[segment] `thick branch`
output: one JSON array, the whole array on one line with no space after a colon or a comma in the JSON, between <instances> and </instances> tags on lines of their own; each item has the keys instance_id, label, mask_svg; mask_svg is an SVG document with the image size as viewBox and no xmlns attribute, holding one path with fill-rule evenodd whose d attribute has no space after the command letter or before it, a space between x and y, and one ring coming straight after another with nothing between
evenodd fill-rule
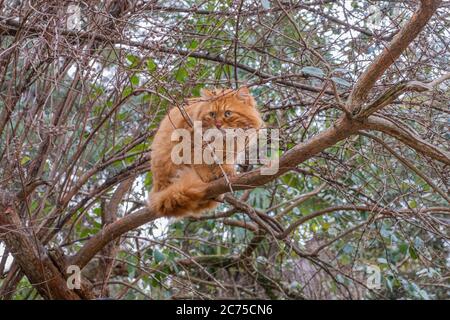
<instances>
[{"instance_id":1,"label":"thick branch","mask_svg":"<svg viewBox=\"0 0 450 320\"><path fill-rule=\"evenodd\" d=\"M353 122L342 116L333 126L313 137L306 142L299 144L285 153L279 162L279 169L277 173L273 175L261 175L260 169L239 175L230 179L233 190L239 190L250 189L268 183L329 147L357 132L358 130L362 128L360 122ZM100 232L90 239L71 260L71 264L77 265L82 268L107 244L121 235L142 225L158 218L157 214L151 211L147 208L143 208L135 213L128 215L121 219L107 226ZM211 183L208 189L208 197L213 198L219 195L230 191L230 187L226 180L222 178Z\"/></svg>"},{"instance_id":2,"label":"thick branch","mask_svg":"<svg viewBox=\"0 0 450 320\"><path fill-rule=\"evenodd\" d=\"M45 299L59 299L78 300L82 298L74 291L69 289L65 278L58 268L53 262L45 249L29 231L23 225L16 211L15 204L15 197L6 193L1 191L0 198L0 228L5 231L4 235L5 243L29 281Z\"/></svg>"},{"instance_id":3,"label":"thick branch","mask_svg":"<svg viewBox=\"0 0 450 320\"><path fill-rule=\"evenodd\" d=\"M450 165L450 154L447 152L424 140L416 135L412 132L405 129L386 119L376 116L370 116L365 122L365 129L375 130L380 131L389 135L404 143L410 147L414 149L420 153L430 157L441 162L445 164Z\"/></svg>"},{"instance_id":4,"label":"thick branch","mask_svg":"<svg viewBox=\"0 0 450 320\"><path fill-rule=\"evenodd\" d=\"M423 29L437 9L442 0L422 0L420 6L408 22L405 24L379 56L378 55L359 78L350 95L348 101L349 108L352 111L359 106L365 101L370 91L376 82L395 61Z\"/></svg>"},{"instance_id":5,"label":"thick branch","mask_svg":"<svg viewBox=\"0 0 450 320\"><path fill-rule=\"evenodd\" d=\"M87 242L71 260L70 264L77 265L82 268L107 244L121 235L142 225L154 220L158 217L155 212L150 211L147 207L141 209L134 213L126 216L104 227L101 231L91 238Z\"/></svg>"}]
</instances>

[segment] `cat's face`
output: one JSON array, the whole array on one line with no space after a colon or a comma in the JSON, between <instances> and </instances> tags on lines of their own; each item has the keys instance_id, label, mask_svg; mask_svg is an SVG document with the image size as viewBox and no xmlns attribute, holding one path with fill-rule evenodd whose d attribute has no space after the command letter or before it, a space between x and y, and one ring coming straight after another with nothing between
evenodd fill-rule
<instances>
[{"instance_id":1,"label":"cat's face","mask_svg":"<svg viewBox=\"0 0 450 320\"><path fill-rule=\"evenodd\" d=\"M243 87L237 90L218 90L212 91L206 90L202 90L202 101L199 105L195 120L202 121L203 128L217 128L221 129L240 128L254 128L258 129L263 126L263 122L256 108L255 100L250 94L248 88Z\"/></svg>"}]
</instances>

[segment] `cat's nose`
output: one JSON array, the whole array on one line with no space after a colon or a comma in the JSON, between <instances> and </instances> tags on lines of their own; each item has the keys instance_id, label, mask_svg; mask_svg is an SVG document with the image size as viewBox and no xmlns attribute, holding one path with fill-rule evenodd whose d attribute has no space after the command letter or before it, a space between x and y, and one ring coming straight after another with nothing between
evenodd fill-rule
<instances>
[{"instance_id":1,"label":"cat's nose","mask_svg":"<svg viewBox=\"0 0 450 320\"><path fill-rule=\"evenodd\" d=\"M216 127L220 129L223 124L221 121L216 121L215 123Z\"/></svg>"}]
</instances>

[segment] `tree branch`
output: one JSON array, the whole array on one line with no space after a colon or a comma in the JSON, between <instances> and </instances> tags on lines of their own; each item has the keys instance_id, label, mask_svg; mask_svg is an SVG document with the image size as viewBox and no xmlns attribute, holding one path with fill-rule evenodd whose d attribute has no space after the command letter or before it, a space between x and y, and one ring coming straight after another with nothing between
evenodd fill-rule
<instances>
[{"instance_id":1,"label":"tree branch","mask_svg":"<svg viewBox=\"0 0 450 320\"><path fill-rule=\"evenodd\" d=\"M370 91L376 82L395 61L423 29L437 9L442 0L421 0L421 4L418 9L411 18L394 37L393 39L380 55L376 57L359 78L353 88L348 99L347 103L350 111L354 111L358 107L365 101Z\"/></svg>"},{"instance_id":2,"label":"tree branch","mask_svg":"<svg viewBox=\"0 0 450 320\"><path fill-rule=\"evenodd\" d=\"M376 116L371 116L364 122L365 126L364 130L368 129L380 131L389 135L404 143L418 152L430 157L441 162L445 164L450 165L450 155L447 151L442 150L430 143L424 140L416 135L411 131L407 130L384 118Z\"/></svg>"},{"instance_id":3,"label":"tree branch","mask_svg":"<svg viewBox=\"0 0 450 320\"><path fill-rule=\"evenodd\" d=\"M270 79L274 78L274 82L283 85L307 91L319 93L323 90L320 88L296 82L275 78L271 75L248 66L244 64L233 61L216 54L211 54L207 52L200 52L177 48L172 48L160 45L146 44L141 42L130 40L126 40L110 37L96 33L84 32L83 33L69 30L58 30L62 35L71 38L90 40L94 40L98 42L122 45L148 50L151 52L156 52L163 53L185 57L191 57L237 67L239 69L262 79ZM0 32L12 36L16 34L21 27L19 23L11 20L1 22L4 24L0 26ZM27 32L31 35L38 35L45 31L43 27L37 26L22 26L22 32ZM325 93L329 95L334 95L333 91L326 91Z\"/></svg>"},{"instance_id":4,"label":"tree branch","mask_svg":"<svg viewBox=\"0 0 450 320\"><path fill-rule=\"evenodd\" d=\"M80 295L75 291L69 289L65 278L58 268L53 262L44 247L28 232L27 228L23 226L15 208L16 197L0 190L0 228L5 231L4 236L5 242L20 267L31 283L38 291L42 296L48 299L63 299L76 300L81 299Z\"/></svg>"},{"instance_id":5,"label":"tree branch","mask_svg":"<svg viewBox=\"0 0 450 320\"><path fill-rule=\"evenodd\" d=\"M352 121L344 117L340 117L333 126L313 137L306 142L297 145L285 153L281 158L279 162L279 169L277 173L273 175L262 175L260 169L252 171L233 177L229 178L233 190L239 190L250 189L267 183L273 180L327 148L348 137L363 128L361 123ZM77 265L82 268L100 251L102 247L122 234L134 229L142 225L158 218L158 214L147 208L142 208L136 212L126 216L107 226L100 232L87 241L85 245L70 260L72 264ZM214 198L229 191L230 185L224 178L209 183L207 198Z\"/></svg>"}]
</instances>

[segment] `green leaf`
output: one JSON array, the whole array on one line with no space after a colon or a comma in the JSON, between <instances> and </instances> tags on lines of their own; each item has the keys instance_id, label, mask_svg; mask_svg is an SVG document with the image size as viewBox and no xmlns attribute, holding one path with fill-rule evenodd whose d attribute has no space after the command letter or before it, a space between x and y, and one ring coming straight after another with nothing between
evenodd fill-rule
<instances>
[{"instance_id":1,"label":"green leaf","mask_svg":"<svg viewBox=\"0 0 450 320\"><path fill-rule=\"evenodd\" d=\"M185 82L188 76L188 72L187 71L184 67L180 67L176 72L175 77L178 82L183 83Z\"/></svg>"},{"instance_id":2,"label":"green leaf","mask_svg":"<svg viewBox=\"0 0 450 320\"><path fill-rule=\"evenodd\" d=\"M414 247L410 246L409 249L409 253L410 257L414 260L417 260L418 258L417 252L415 251Z\"/></svg>"},{"instance_id":3,"label":"green leaf","mask_svg":"<svg viewBox=\"0 0 450 320\"><path fill-rule=\"evenodd\" d=\"M345 254L341 254L339 257L339 260L341 264L346 265L350 263L351 261L351 259L349 255Z\"/></svg>"},{"instance_id":4,"label":"green leaf","mask_svg":"<svg viewBox=\"0 0 450 320\"><path fill-rule=\"evenodd\" d=\"M403 243L399 245L399 250L402 254L406 254L406 253L408 249L408 245L405 243Z\"/></svg>"},{"instance_id":5,"label":"green leaf","mask_svg":"<svg viewBox=\"0 0 450 320\"><path fill-rule=\"evenodd\" d=\"M139 77L135 74L130 78L130 83L131 81L132 85L137 86L139 85Z\"/></svg>"},{"instance_id":6,"label":"green leaf","mask_svg":"<svg viewBox=\"0 0 450 320\"><path fill-rule=\"evenodd\" d=\"M147 172L146 176L145 174L144 184L147 188L148 187L152 184L152 176L151 172Z\"/></svg>"},{"instance_id":7,"label":"green leaf","mask_svg":"<svg viewBox=\"0 0 450 320\"><path fill-rule=\"evenodd\" d=\"M154 249L153 252L153 256L155 260L156 263L159 263L165 260L166 257L165 256L162 252L157 249Z\"/></svg>"},{"instance_id":8,"label":"green leaf","mask_svg":"<svg viewBox=\"0 0 450 320\"><path fill-rule=\"evenodd\" d=\"M304 66L301 70L303 73L314 76L322 77L326 74L320 68L309 66L305 67Z\"/></svg>"},{"instance_id":9,"label":"green leaf","mask_svg":"<svg viewBox=\"0 0 450 320\"><path fill-rule=\"evenodd\" d=\"M186 61L186 66L189 68L194 68L196 66L197 62L198 61L194 58L190 57L188 57Z\"/></svg>"},{"instance_id":10,"label":"green leaf","mask_svg":"<svg viewBox=\"0 0 450 320\"><path fill-rule=\"evenodd\" d=\"M220 80L222 76L223 70L222 65L220 65L216 67L215 70L214 75L215 73L215 78L216 80Z\"/></svg>"},{"instance_id":11,"label":"green leaf","mask_svg":"<svg viewBox=\"0 0 450 320\"><path fill-rule=\"evenodd\" d=\"M122 93L122 98L128 97L133 91L134 90L130 87L129 86L125 87Z\"/></svg>"},{"instance_id":12,"label":"green leaf","mask_svg":"<svg viewBox=\"0 0 450 320\"><path fill-rule=\"evenodd\" d=\"M102 213L102 209L99 207L96 208L95 209L94 207L93 212L96 216L101 217Z\"/></svg>"},{"instance_id":13,"label":"green leaf","mask_svg":"<svg viewBox=\"0 0 450 320\"><path fill-rule=\"evenodd\" d=\"M322 222L321 225L324 231L326 231L330 228L330 224L326 222ZM299 209L297 208L296 208L294 209Z\"/></svg>"},{"instance_id":14,"label":"green leaf","mask_svg":"<svg viewBox=\"0 0 450 320\"><path fill-rule=\"evenodd\" d=\"M192 95L196 97L199 97L200 95L200 90L205 86L202 84L198 84L200 85L196 85L192 90Z\"/></svg>"},{"instance_id":15,"label":"green leaf","mask_svg":"<svg viewBox=\"0 0 450 320\"><path fill-rule=\"evenodd\" d=\"M147 58L146 64L147 70L150 72L152 72L156 70L157 66L153 60L149 58L148 60Z\"/></svg>"},{"instance_id":16,"label":"green leaf","mask_svg":"<svg viewBox=\"0 0 450 320\"><path fill-rule=\"evenodd\" d=\"M198 41L194 39L195 40L192 40L188 46L189 49L196 49L198 46Z\"/></svg>"},{"instance_id":17,"label":"green leaf","mask_svg":"<svg viewBox=\"0 0 450 320\"><path fill-rule=\"evenodd\" d=\"M31 160L31 158L27 156L25 156L21 159L20 163L21 165L25 165L27 162Z\"/></svg>"},{"instance_id":18,"label":"green leaf","mask_svg":"<svg viewBox=\"0 0 450 320\"><path fill-rule=\"evenodd\" d=\"M117 120L120 121L124 121L127 117L127 112L122 112L117 115Z\"/></svg>"},{"instance_id":19,"label":"green leaf","mask_svg":"<svg viewBox=\"0 0 450 320\"><path fill-rule=\"evenodd\" d=\"M126 57L127 59L130 63L130 67L132 68L136 67L139 63L140 59L136 56L132 54L128 54Z\"/></svg>"},{"instance_id":20,"label":"green leaf","mask_svg":"<svg viewBox=\"0 0 450 320\"><path fill-rule=\"evenodd\" d=\"M408 205L412 208L416 208L417 206L417 202L414 200L410 200L412 201L409 201Z\"/></svg>"}]
</instances>

